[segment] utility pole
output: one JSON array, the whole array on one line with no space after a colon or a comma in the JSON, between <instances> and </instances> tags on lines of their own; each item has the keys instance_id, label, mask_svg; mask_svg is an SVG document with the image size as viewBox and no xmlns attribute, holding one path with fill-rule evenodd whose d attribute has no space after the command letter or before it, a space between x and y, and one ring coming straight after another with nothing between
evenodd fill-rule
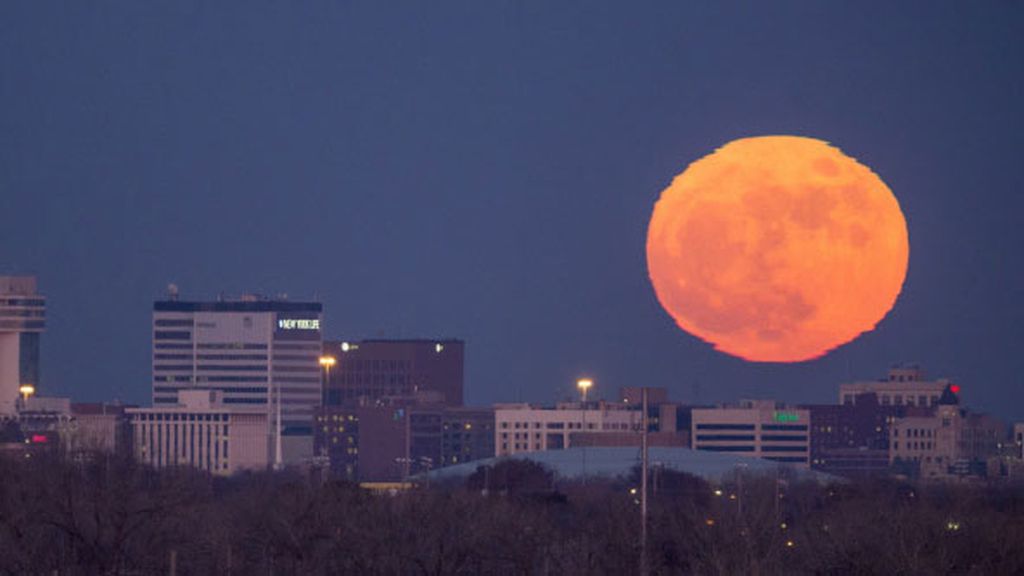
<instances>
[{"instance_id":1,"label":"utility pole","mask_svg":"<svg viewBox=\"0 0 1024 576\"><path fill-rule=\"evenodd\" d=\"M648 473L648 389L645 385L642 389L642 426L641 449L642 462L641 475L641 533L640 576L646 576L648 563L647 562L647 526L648 506L647 495Z\"/></svg>"}]
</instances>

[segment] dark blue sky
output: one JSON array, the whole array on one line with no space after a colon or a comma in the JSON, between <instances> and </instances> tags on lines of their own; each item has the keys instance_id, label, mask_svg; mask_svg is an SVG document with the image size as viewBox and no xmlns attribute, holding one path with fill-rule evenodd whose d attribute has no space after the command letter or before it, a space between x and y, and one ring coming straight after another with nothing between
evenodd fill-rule
<instances>
[{"instance_id":1,"label":"dark blue sky","mask_svg":"<svg viewBox=\"0 0 1024 576\"><path fill-rule=\"evenodd\" d=\"M467 340L467 400L477 404L506 400L551 401L569 393L576 374L590 373L605 396L621 385L667 386L678 399L712 401L752 395L798 401L833 401L839 381L880 377L894 361L920 361L931 376L958 379L971 406L1009 417L1024 418L1024 324L1021 259L1024 170L1024 2L979 2L617 3L579 2L171 2L7 2L0 5L0 273L36 273L50 304L43 362L45 391L80 398L149 401L151 303L173 281L188 299L251 291L323 299L328 337L449 337ZM737 137L782 133L827 139L872 168L893 189L907 217L911 250L908 278L895 308L875 331L817 361L791 365L752 364L726 356L678 329L657 303L647 277L644 250L648 218L659 193L688 163Z\"/></svg>"}]
</instances>

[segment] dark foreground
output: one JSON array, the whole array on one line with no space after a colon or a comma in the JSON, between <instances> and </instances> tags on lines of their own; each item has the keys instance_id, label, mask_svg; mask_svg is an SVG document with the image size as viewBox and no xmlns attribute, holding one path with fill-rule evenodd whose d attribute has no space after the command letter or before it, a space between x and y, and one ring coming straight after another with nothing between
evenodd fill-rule
<instances>
[{"instance_id":1,"label":"dark foreground","mask_svg":"<svg viewBox=\"0 0 1024 576\"><path fill-rule=\"evenodd\" d=\"M523 463L504 466L470 478L466 484L422 487L394 495L376 494L347 483L318 481L296 474L261 474L220 481L189 470L154 472L119 458L97 458L84 463L44 457L21 461L0 460L0 574L14 574L200 574L635 574L640 566L640 513L631 482L592 481L587 484L556 482L543 470ZM972 486L916 487L891 481L825 486L750 476L716 487L682 474L661 472L652 486L648 545L651 574L1024 574L1024 499L1019 488Z\"/></svg>"}]
</instances>

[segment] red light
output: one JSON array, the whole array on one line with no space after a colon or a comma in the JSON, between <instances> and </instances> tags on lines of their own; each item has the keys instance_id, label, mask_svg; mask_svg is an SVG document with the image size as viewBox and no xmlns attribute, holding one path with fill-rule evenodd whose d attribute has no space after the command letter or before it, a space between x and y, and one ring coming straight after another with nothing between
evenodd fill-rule
<instances>
[{"instance_id":1,"label":"red light","mask_svg":"<svg viewBox=\"0 0 1024 576\"><path fill-rule=\"evenodd\" d=\"M31 443L47 443L49 439L44 435L36 434L31 436Z\"/></svg>"},{"instance_id":2,"label":"red light","mask_svg":"<svg viewBox=\"0 0 1024 576\"><path fill-rule=\"evenodd\" d=\"M959 385L952 384L950 387L951 392L955 394L959 394L961 389Z\"/></svg>"}]
</instances>

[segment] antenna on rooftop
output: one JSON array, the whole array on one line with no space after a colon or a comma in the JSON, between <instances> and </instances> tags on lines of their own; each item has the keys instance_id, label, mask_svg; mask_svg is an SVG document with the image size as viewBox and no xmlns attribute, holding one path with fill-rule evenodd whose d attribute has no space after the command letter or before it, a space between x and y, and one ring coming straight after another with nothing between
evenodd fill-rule
<instances>
[{"instance_id":1,"label":"antenna on rooftop","mask_svg":"<svg viewBox=\"0 0 1024 576\"><path fill-rule=\"evenodd\" d=\"M179 296L179 287L174 283L169 283L167 286L167 293L169 301L177 301Z\"/></svg>"}]
</instances>

